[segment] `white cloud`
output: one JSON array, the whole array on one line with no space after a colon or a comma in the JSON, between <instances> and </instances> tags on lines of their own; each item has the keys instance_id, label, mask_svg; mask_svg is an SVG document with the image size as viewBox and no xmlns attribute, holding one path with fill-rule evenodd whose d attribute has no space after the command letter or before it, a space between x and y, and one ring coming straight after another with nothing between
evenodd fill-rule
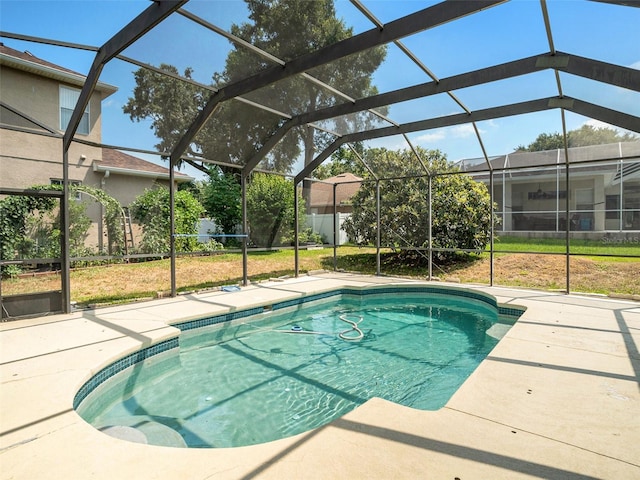
<instances>
[{"instance_id":1,"label":"white cloud","mask_svg":"<svg viewBox=\"0 0 640 480\"><path fill-rule=\"evenodd\" d=\"M484 124L492 128L499 128L499 125L496 119L490 119L486 121L485 120ZM485 130L480 129L481 134L482 133L485 133Z\"/></svg>"},{"instance_id":2,"label":"white cloud","mask_svg":"<svg viewBox=\"0 0 640 480\"><path fill-rule=\"evenodd\" d=\"M594 119L590 119L586 121L580 126L587 125L597 129L604 128L611 128L616 129L618 128L599 120Z\"/></svg>"},{"instance_id":3,"label":"white cloud","mask_svg":"<svg viewBox=\"0 0 640 480\"><path fill-rule=\"evenodd\" d=\"M589 119L579 126L588 125L597 129L603 128L610 129L614 130L622 134L627 133L635 133L628 130L620 128L614 125L609 124L595 119Z\"/></svg>"},{"instance_id":4,"label":"white cloud","mask_svg":"<svg viewBox=\"0 0 640 480\"><path fill-rule=\"evenodd\" d=\"M414 141L416 143L433 143L444 140L446 137L446 133L444 129L440 129L423 134L415 138Z\"/></svg>"},{"instance_id":5,"label":"white cloud","mask_svg":"<svg viewBox=\"0 0 640 480\"><path fill-rule=\"evenodd\" d=\"M475 135L475 131L472 124L465 124L463 125L458 125L450 128L452 138L464 138Z\"/></svg>"},{"instance_id":6,"label":"white cloud","mask_svg":"<svg viewBox=\"0 0 640 480\"><path fill-rule=\"evenodd\" d=\"M640 70L640 60L638 61L633 63L629 66L630 68Z\"/></svg>"},{"instance_id":7,"label":"white cloud","mask_svg":"<svg viewBox=\"0 0 640 480\"><path fill-rule=\"evenodd\" d=\"M365 146L368 148L384 148L388 150L399 150L408 148L407 144L403 137L393 136L389 137L384 137L372 139L367 141Z\"/></svg>"},{"instance_id":8,"label":"white cloud","mask_svg":"<svg viewBox=\"0 0 640 480\"><path fill-rule=\"evenodd\" d=\"M472 124L463 124L450 127L437 129L421 135L415 138L416 143L427 143L425 144L440 142L449 139L458 139L471 137L475 137L475 130ZM485 133L485 131L479 128L480 134ZM489 126L496 127L495 123Z\"/></svg>"}]
</instances>

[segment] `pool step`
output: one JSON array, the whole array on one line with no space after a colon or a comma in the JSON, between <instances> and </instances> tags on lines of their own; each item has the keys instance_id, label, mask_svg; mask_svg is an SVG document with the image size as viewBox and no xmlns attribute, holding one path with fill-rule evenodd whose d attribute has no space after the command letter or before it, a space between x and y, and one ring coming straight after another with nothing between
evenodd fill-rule
<instances>
[{"instance_id":1,"label":"pool step","mask_svg":"<svg viewBox=\"0 0 640 480\"><path fill-rule=\"evenodd\" d=\"M124 417L118 420L118 424L105 426L99 429L102 432L115 438L131 442L171 447L186 448L187 446L183 438L178 432L166 425L153 421L148 420L148 418L143 416L134 416L132 417Z\"/></svg>"}]
</instances>

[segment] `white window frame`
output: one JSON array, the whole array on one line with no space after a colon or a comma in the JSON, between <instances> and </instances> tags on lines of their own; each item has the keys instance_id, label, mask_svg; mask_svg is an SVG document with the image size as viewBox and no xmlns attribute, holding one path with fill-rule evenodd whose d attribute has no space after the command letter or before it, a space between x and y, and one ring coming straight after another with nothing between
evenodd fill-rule
<instances>
[{"instance_id":1,"label":"white window frame","mask_svg":"<svg viewBox=\"0 0 640 480\"><path fill-rule=\"evenodd\" d=\"M64 85L59 85L59 107L60 129L65 132L81 91ZM90 133L90 103L89 101L78 127L76 134L87 135Z\"/></svg>"}]
</instances>

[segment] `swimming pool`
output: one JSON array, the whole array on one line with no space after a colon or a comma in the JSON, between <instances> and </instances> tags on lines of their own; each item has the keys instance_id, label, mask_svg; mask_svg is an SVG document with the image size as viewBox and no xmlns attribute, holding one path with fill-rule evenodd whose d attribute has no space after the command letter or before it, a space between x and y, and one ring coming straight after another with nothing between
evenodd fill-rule
<instances>
[{"instance_id":1,"label":"swimming pool","mask_svg":"<svg viewBox=\"0 0 640 480\"><path fill-rule=\"evenodd\" d=\"M348 289L206 319L177 324L183 331L179 338L149 352L134 354L100 372L81 389L74 403L80 415L97 428L124 438L162 445L198 447L231 447L261 443L289 436L322 426L352 410L374 396L415 408L433 410L442 407L505 333L521 310L499 308L492 297L463 289L403 288L384 287L357 291Z\"/></svg>"}]
</instances>

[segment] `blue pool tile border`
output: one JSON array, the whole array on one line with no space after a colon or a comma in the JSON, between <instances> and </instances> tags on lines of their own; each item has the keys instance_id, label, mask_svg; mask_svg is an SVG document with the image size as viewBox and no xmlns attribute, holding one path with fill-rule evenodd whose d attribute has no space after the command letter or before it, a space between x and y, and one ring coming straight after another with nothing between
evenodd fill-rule
<instances>
[{"instance_id":1,"label":"blue pool tile border","mask_svg":"<svg viewBox=\"0 0 640 480\"><path fill-rule=\"evenodd\" d=\"M376 294L395 293L420 293L443 294L462 297L481 301L497 309L499 315L518 318L526 309L512 306L506 307L498 305L494 297L486 294L460 288L429 286L399 286L368 287L363 289L346 287L278 302L270 305L270 310L274 311L297 306L305 303L343 295L357 295L364 296ZM83 385L74 397L73 408L77 409L82 402L94 389L119 372L144 360L166 351L179 347L178 336L130 354L102 369L87 381ZM253 316L264 312L266 307L260 306L226 313L209 317L172 324L182 332Z\"/></svg>"},{"instance_id":2,"label":"blue pool tile border","mask_svg":"<svg viewBox=\"0 0 640 480\"><path fill-rule=\"evenodd\" d=\"M264 307L256 307L248 309L230 312L223 314L190 321L173 324L171 326L178 328L182 331L186 331L203 327L231 321L259 314L264 312Z\"/></svg>"},{"instance_id":3,"label":"blue pool tile border","mask_svg":"<svg viewBox=\"0 0 640 480\"><path fill-rule=\"evenodd\" d=\"M364 296L369 295L391 293L420 293L443 294L462 297L481 301L497 309L500 316L519 317L524 312L524 308L504 307L497 304L493 296L468 290L448 287L426 286L384 286L382 287L368 287L364 289L345 287L329 291L277 302L270 306L272 311L298 306L304 303L320 300L341 295L359 295ZM255 315L264 312L264 307L257 307L189 321L171 324L182 331L186 331Z\"/></svg>"},{"instance_id":4,"label":"blue pool tile border","mask_svg":"<svg viewBox=\"0 0 640 480\"><path fill-rule=\"evenodd\" d=\"M521 316L524 312L526 308L508 307L501 306L497 305L499 315L513 317L516 319Z\"/></svg>"},{"instance_id":5,"label":"blue pool tile border","mask_svg":"<svg viewBox=\"0 0 640 480\"><path fill-rule=\"evenodd\" d=\"M163 352L179 347L178 337L174 337L149 347L134 352L118 360L99 371L86 382L83 385L74 397L73 408L76 409L89 394L102 383L121 371L127 368Z\"/></svg>"}]
</instances>

